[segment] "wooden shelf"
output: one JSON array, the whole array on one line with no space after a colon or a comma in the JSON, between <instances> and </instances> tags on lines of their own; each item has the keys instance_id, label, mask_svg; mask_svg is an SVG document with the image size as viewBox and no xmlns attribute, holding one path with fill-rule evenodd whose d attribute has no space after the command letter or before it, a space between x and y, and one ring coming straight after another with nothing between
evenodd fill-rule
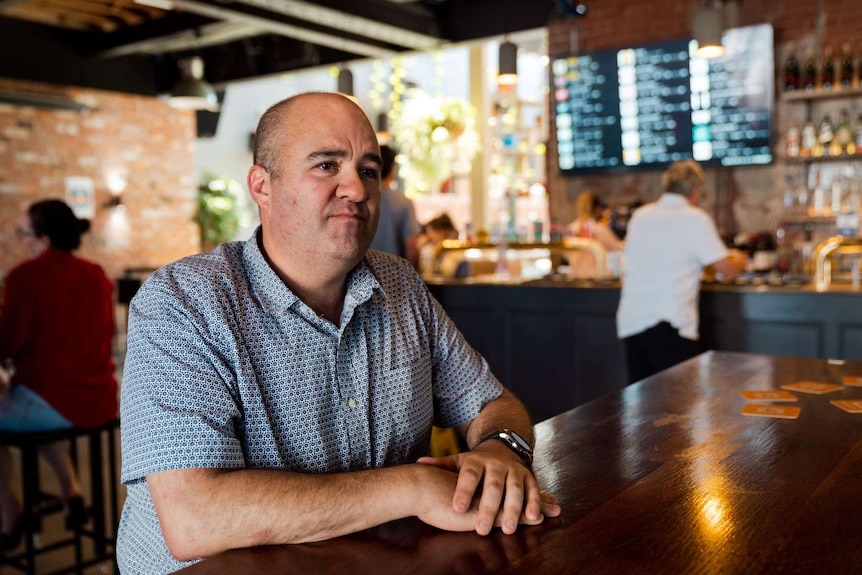
<instances>
[{"instance_id":1,"label":"wooden shelf","mask_svg":"<svg viewBox=\"0 0 862 575\"><path fill-rule=\"evenodd\" d=\"M781 100L790 102L797 101L803 102L807 101L824 100L846 98L862 98L862 87L843 88L838 87L831 90L823 90L807 91L803 90L787 92L783 92L779 95Z\"/></svg>"},{"instance_id":2,"label":"wooden shelf","mask_svg":"<svg viewBox=\"0 0 862 575\"><path fill-rule=\"evenodd\" d=\"M862 161L862 153L858 153L853 155L806 157L801 156L797 157L783 156L779 158L787 164L802 164L825 163L854 162Z\"/></svg>"},{"instance_id":3,"label":"wooden shelf","mask_svg":"<svg viewBox=\"0 0 862 575\"><path fill-rule=\"evenodd\" d=\"M836 216L810 216L802 214L797 215L786 215L779 218L779 225L796 224L830 225L834 225L836 222Z\"/></svg>"}]
</instances>

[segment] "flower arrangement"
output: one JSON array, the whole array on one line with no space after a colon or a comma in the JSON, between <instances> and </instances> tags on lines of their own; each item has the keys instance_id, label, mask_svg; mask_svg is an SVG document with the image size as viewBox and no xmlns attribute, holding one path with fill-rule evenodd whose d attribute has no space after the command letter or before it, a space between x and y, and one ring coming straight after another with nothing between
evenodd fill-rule
<instances>
[{"instance_id":1,"label":"flower arrangement","mask_svg":"<svg viewBox=\"0 0 862 575\"><path fill-rule=\"evenodd\" d=\"M438 189L452 174L455 161L469 163L477 152L479 140L475 128L476 111L468 101L456 98L434 98L423 92L419 92L405 101L400 115L394 120L392 128L393 135L400 148L400 174L404 181L408 194L430 192Z\"/></svg>"}]
</instances>

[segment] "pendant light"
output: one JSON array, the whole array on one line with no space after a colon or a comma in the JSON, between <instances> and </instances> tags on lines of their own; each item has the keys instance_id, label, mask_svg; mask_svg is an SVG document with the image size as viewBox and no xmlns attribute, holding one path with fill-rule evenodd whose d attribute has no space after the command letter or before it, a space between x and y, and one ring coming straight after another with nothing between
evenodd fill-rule
<instances>
[{"instance_id":1,"label":"pendant light","mask_svg":"<svg viewBox=\"0 0 862 575\"><path fill-rule=\"evenodd\" d=\"M377 116L377 127L376 134L379 145L388 145L392 142L392 137L389 131L389 118L387 112L380 112Z\"/></svg>"},{"instance_id":2,"label":"pendant light","mask_svg":"<svg viewBox=\"0 0 862 575\"><path fill-rule=\"evenodd\" d=\"M214 89L204 78L204 61L199 55L180 61L181 78L172 91L168 103L174 108L186 110L207 110L214 111L218 109L218 99Z\"/></svg>"},{"instance_id":3,"label":"pendant light","mask_svg":"<svg viewBox=\"0 0 862 575\"><path fill-rule=\"evenodd\" d=\"M497 81L499 85L512 85L517 84L518 79L517 70L517 46L506 38L499 46L498 63L498 74Z\"/></svg>"},{"instance_id":4,"label":"pendant light","mask_svg":"<svg viewBox=\"0 0 862 575\"><path fill-rule=\"evenodd\" d=\"M724 48L721 42L723 30L723 8L721 0L707 0L707 4L702 5L695 14L692 23L693 36L698 45L696 56L700 58L715 58L724 55Z\"/></svg>"},{"instance_id":5,"label":"pendant light","mask_svg":"<svg viewBox=\"0 0 862 575\"><path fill-rule=\"evenodd\" d=\"M348 68L342 67L339 72L337 82L337 91L342 94L348 96L354 96L353 74Z\"/></svg>"}]
</instances>

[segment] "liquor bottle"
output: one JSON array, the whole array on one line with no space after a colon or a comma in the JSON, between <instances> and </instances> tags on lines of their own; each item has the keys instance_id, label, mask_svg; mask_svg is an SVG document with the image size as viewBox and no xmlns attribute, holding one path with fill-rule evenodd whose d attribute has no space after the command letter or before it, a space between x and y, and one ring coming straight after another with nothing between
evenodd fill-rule
<instances>
[{"instance_id":1,"label":"liquor bottle","mask_svg":"<svg viewBox=\"0 0 862 575\"><path fill-rule=\"evenodd\" d=\"M815 175L815 187L812 196L811 205L809 211L810 216L815 217L824 215L824 208L826 203L825 190L821 184L821 175L818 170Z\"/></svg>"},{"instance_id":2,"label":"liquor bottle","mask_svg":"<svg viewBox=\"0 0 862 575\"><path fill-rule=\"evenodd\" d=\"M854 135L852 126L849 117L849 113L847 109L842 109L839 118L834 141L834 145L836 153L830 153L830 155L855 154L855 150Z\"/></svg>"},{"instance_id":3,"label":"liquor bottle","mask_svg":"<svg viewBox=\"0 0 862 575\"><path fill-rule=\"evenodd\" d=\"M786 153L787 157L798 157L800 153L801 136L799 128L794 122L788 129L785 137Z\"/></svg>"},{"instance_id":4,"label":"liquor bottle","mask_svg":"<svg viewBox=\"0 0 862 575\"><path fill-rule=\"evenodd\" d=\"M800 70L795 53L795 44L792 42L788 42L788 54L784 71L784 87L785 91L794 91L799 89L800 85Z\"/></svg>"},{"instance_id":5,"label":"liquor bottle","mask_svg":"<svg viewBox=\"0 0 862 575\"><path fill-rule=\"evenodd\" d=\"M812 91L816 88L817 82L817 71L813 48L809 47L806 52L806 57L804 67L803 82L804 89L807 91Z\"/></svg>"},{"instance_id":6,"label":"liquor bottle","mask_svg":"<svg viewBox=\"0 0 862 575\"><path fill-rule=\"evenodd\" d=\"M855 68L853 82L853 87L858 87L862 86L862 47L860 47L859 57Z\"/></svg>"},{"instance_id":7,"label":"liquor bottle","mask_svg":"<svg viewBox=\"0 0 862 575\"><path fill-rule=\"evenodd\" d=\"M845 42L842 47L841 72L841 84L842 88L848 88L852 87L854 79L854 66L851 51L851 46L849 42Z\"/></svg>"},{"instance_id":8,"label":"liquor bottle","mask_svg":"<svg viewBox=\"0 0 862 575\"><path fill-rule=\"evenodd\" d=\"M551 218L549 231L550 235L550 243L557 243L561 242L563 238L562 229L559 221L555 218Z\"/></svg>"},{"instance_id":9,"label":"liquor bottle","mask_svg":"<svg viewBox=\"0 0 862 575\"><path fill-rule=\"evenodd\" d=\"M828 45L824 47L824 54L821 69L821 78L820 87L824 90L830 90L833 88L835 80L835 68L832 47Z\"/></svg>"},{"instance_id":10,"label":"liquor bottle","mask_svg":"<svg viewBox=\"0 0 862 575\"><path fill-rule=\"evenodd\" d=\"M834 138L834 130L831 118L827 113L821 121L818 128L817 137L817 144L816 144L812 155L815 157L819 157L830 154L832 150L832 145Z\"/></svg>"},{"instance_id":11,"label":"liquor bottle","mask_svg":"<svg viewBox=\"0 0 862 575\"><path fill-rule=\"evenodd\" d=\"M854 126L855 153L862 154L862 113L861 111L857 117L855 127Z\"/></svg>"},{"instance_id":12,"label":"liquor bottle","mask_svg":"<svg viewBox=\"0 0 862 575\"><path fill-rule=\"evenodd\" d=\"M843 177L835 176L832 181L831 188L831 203L829 210L831 215L837 215L841 213L842 209L842 204L847 204L844 202L845 188L843 180Z\"/></svg>"},{"instance_id":13,"label":"liquor bottle","mask_svg":"<svg viewBox=\"0 0 862 575\"><path fill-rule=\"evenodd\" d=\"M817 136L815 128L812 122L810 120L805 123L802 131L800 155L803 157L811 157L817 144Z\"/></svg>"},{"instance_id":14,"label":"liquor bottle","mask_svg":"<svg viewBox=\"0 0 862 575\"><path fill-rule=\"evenodd\" d=\"M853 127L853 143L856 149L852 151L858 154L862 154L862 112L859 112L859 114L856 118L856 123Z\"/></svg>"}]
</instances>

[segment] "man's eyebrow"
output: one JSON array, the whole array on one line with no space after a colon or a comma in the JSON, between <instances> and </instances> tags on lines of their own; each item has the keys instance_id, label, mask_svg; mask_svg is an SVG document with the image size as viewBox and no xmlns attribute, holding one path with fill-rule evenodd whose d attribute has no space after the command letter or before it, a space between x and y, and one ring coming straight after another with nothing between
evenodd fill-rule
<instances>
[{"instance_id":1,"label":"man's eyebrow","mask_svg":"<svg viewBox=\"0 0 862 575\"><path fill-rule=\"evenodd\" d=\"M317 161L335 159L342 159L347 157L347 151L337 149L329 150L325 149L321 150L315 151L308 155L308 161L313 163ZM371 162L377 165L378 168L382 167L382 158L378 154L371 152L362 155L362 162Z\"/></svg>"},{"instance_id":2,"label":"man's eyebrow","mask_svg":"<svg viewBox=\"0 0 862 575\"><path fill-rule=\"evenodd\" d=\"M324 149L315 151L309 154L307 158L310 162L329 159L339 159L347 157L347 152L344 150L332 149L334 150L328 150Z\"/></svg>"},{"instance_id":3,"label":"man's eyebrow","mask_svg":"<svg viewBox=\"0 0 862 575\"><path fill-rule=\"evenodd\" d=\"M367 161L376 164L378 168L382 168L383 161L380 155L373 153L366 153L363 157L363 161Z\"/></svg>"}]
</instances>

